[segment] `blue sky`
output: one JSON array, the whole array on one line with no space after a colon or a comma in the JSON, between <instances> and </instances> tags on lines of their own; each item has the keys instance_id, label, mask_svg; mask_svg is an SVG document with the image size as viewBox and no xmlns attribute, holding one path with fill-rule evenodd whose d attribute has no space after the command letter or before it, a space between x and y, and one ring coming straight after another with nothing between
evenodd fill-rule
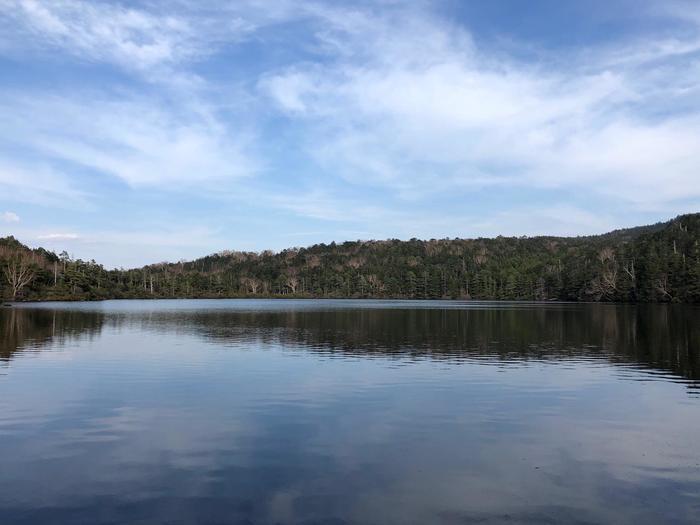
<instances>
[{"instance_id":1,"label":"blue sky","mask_svg":"<svg viewBox=\"0 0 700 525\"><path fill-rule=\"evenodd\" d=\"M0 235L12 234L27 243L97 260L110 267L191 258L222 250L264 250L350 239L599 233L615 228L655 222L700 209L700 2L693 0L482 1L372 1L242 0L237 2L158 0L119 2L66 0L0 0Z\"/></svg>"}]
</instances>

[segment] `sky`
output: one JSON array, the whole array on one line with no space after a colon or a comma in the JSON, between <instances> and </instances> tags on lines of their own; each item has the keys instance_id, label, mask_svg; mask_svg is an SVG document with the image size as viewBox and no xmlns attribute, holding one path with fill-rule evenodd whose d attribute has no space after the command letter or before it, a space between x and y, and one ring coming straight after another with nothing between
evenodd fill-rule
<instances>
[{"instance_id":1,"label":"sky","mask_svg":"<svg viewBox=\"0 0 700 525\"><path fill-rule=\"evenodd\" d=\"M106 1L96 0L0 0L0 236L13 235L24 242L120 268L193 258L224 250L256 251L358 239L474 237L504 235L584 235L666 220L679 214L700 211L700 0L543 0L437 1L183 0Z\"/></svg>"}]
</instances>

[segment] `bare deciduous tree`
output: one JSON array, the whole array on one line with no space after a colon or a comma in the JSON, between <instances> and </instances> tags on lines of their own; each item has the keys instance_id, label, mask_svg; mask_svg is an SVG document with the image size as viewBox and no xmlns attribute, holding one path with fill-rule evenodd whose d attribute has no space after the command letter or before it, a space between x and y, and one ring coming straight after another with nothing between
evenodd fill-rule
<instances>
[{"instance_id":1,"label":"bare deciduous tree","mask_svg":"<svg viewBox=\"0 0 700 525\"><path fill-rule=\"evenodd\" d=\"M635 263L634 259L632 259L622 267L625 272L629 277L632 283L636 285L636 278Z\"/></svg>"},{"instance_id":2,"label":"bare deciduous tree","mask_svg":"<svg viewBox=\"0 0 700 525\"><path fill-rule=\"evenodd\" d=\"M630 282L631 289L636 293L637 289L637 276L635 268L635 261L633 257L630 261L624 264L623 269L625 273L628 277Z\"/></svg>"},{"instance_id":3,"label":"bare deciduous tree","mask_svg":"<svg viewBox=\"0 0 700 525\"><path fill-rule=\"evenodd\" d=\"M661 295L663 297L670 300L673 300L673 297L669 290L670 288L668 280L668 275L664 273L655 281L656 289Z\"/></svg>"},{"instance_id":4,"label":"bare deciduous tree","mask_svg":"<svg viewBox=\"0 0 700 525\"><path fill-rule=\"evenodd\" d=\"M286 286L289 287L291 294L295 294L299 285L299 279L294 275L289 275L286 279Z\"/></svg>"},{"instance_id":5,"label":"bare deciduous tree","mask_svg":"<svg viewBox=\"0 0 700 525\"><path fill-rule=\"evenodd\" d=\"M15 300L17 296L25 286L29 284L34 279L35 274L32 268L32 258L24 254L18 253L8 258L3 271L12 292L12 300Z\"/></svg>"},{"instance_id":6,"label":"bare deciduous tree","mask_svg":"<svg viewBox=\"0 0 700 525\"><path fill-rule=\"evenodd\" d=\"M597 257L600 263L600 274L590 282L588 292L598 300L605 298L609 299L614 297L618 290L618 267L615 252L612 247L604 247L599 252Z\"/></svg>"},{"instance_id":7,"label":"bare deciduous tree","mask_svg":"<svg viewBox=\"0 0 700 525\"><path fill-rule=\"evenodd\" d=\"M383 292L385 287L381 280L374 274L369 274L366 279L367 283L373 291L378 292Z\"/></svg>"},{"instance_id":8,"label":"bare deciduous tree","mask_svg":"<svg viewBox=\"0 0 700 525\"><path fill-rule=\"evenodd\" d=\"M474 260L475 264L480 266L486 262L488 253L487 249L483 246L474 256Z\"/></svg>"},{"instance_id":9,"label":"bare deciduous tree","mask_svg":"<svg viewBox=\"0 0 700 525\"><path fill-rule=\"evenodd\" d=\"M241 277L241 285L245 288L247 292L253 294L253 295L257 294L262 284L260 280L256 278L252 277Z\"/></svg>"}]
</instances>

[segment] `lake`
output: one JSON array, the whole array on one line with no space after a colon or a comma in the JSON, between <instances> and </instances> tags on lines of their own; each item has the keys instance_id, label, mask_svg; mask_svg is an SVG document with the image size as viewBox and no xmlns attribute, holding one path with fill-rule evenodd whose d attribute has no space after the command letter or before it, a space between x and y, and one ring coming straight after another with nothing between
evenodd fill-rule
<instances>
[{"instance_id":1,"label":"lake","mask_svg":"<svg viewBox=\"0 0 700 525\"><path fill-rule=\"evenodd\" d=\"M3 525L47 523L376 524L557 523L700 523L700 308L692 306L329 300L165 300L88 303L39 303L0 308L0 521Z\"/></svg>"}]
</instances>

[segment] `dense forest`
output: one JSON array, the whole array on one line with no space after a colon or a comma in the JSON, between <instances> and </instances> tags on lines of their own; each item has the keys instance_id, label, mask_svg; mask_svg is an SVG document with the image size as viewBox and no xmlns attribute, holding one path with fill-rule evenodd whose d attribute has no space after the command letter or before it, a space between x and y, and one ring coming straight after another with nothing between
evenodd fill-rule
<instances>
[{"instance_id":1,"label":"dense forest","mask_svg":"<svg viewBox=\"0 0 700 525\"><path fill-rule=\"evenodd\" d=\"M97 262L72 259L66 252L57 255L42 248L30 249L12 237L0 238L1 295L7 300L91 300L115 298L268 297L387 298L433 299L444 298L474 299L655 302L700 302L700 213L680 216L666 223L615 231L603 235L579 237L507 237L467 239L357 241L316 245L305 248L290 248L277 253L225 251L188 262L152 264L142 268L107 270Z\"/></svg>"}]
</instances>

